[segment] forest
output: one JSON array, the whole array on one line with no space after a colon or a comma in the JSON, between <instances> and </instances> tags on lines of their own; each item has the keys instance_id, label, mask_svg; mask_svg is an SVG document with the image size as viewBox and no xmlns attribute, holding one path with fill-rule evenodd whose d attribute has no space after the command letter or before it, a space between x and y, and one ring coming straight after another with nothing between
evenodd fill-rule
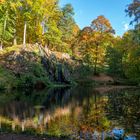
<instances>
[{"instance_id":1,"label":"forest","mask_svg":"<svg viewBox=\"0 0 140 140\"><path fill-rule=\"evenodd\" d=\"M140 76L139 54L140 40L140 24L139 26L140 15L139 8L140 4L139 0L135 0L131 3L128 6L124 13L132 18L131 25L133 23L134 29L129 30L121 37L115 35L115 31L109 21L104 15L100 15L88 25L82 29L79 28L74 19L74 10L71 4L67 4L61 8L58 0L51 0L47 1L39 0L40 1L32 0L19 1L17 0L2 0L0 3L0 49L1 63L0 61L1 80L0 87L6 86L13 87L21 85L29 81L29 84L39 81L42 83L46 82L49 84L53 82L69 81L67 79L75 80L90 76L99 75L101 72L118 78L125 79L128 83L139 84ZM55 66L51 66L51 61L47 71L41 65L46 62L42 60L44 55L53 61L55 61ZM61 69L67 69L66 72L59 72ZM41 46L44 51L39 49L38 46ZM9 80L13 81L15 78L15 85ZM65 79L65 74L62 73L67 73Z\"/></svg>"},{"instance_id":2,"label":"forest","mask_svg":"<svg viewBox=\"0 0 140 140\"><path fill-rule=\"evenodd\" d=\"M116 115L124 117L128 115L128 122L124 122L126 126L130 119L129 127L136 127L132 123L138 123L137 126L140 127L139 108L136 109L131 99L132 97L136 101L139 107L140 96L136 90L140 85L140 0L133 0L124 7L124 14L131 19L130 25L131 29L127 30L122 36L118 36L110 21L104 14L100 15L93 19L90 24L81 29L79 25L76 22L74 14L76 14L72 4L65 4L64 6L60 6L60 0L0 0L0 107L0 134L3 130L1 126L4 125L4 130L11 125L13 130L20 131L16 124L21 126L23 132L26 129L21 120L28 118L29 124L31 127L36 129L35 134L41 134L48 128L48 136L68 136L73 133L69 127L69 126L73 120L73 127L77 133L82 129L84 133L88 131L93 131L94 126L99 131L110 129L109 127L111 123L109 119L115 114L115 110L117 110ZM42 116L44 108L54 115L49 123L47 122L48 126L42 126L39 124L35 127L35 120L39 122ZM21 109L25 105L25 109L31 107L36 110L38 117L34 116L29 113L32 110L26 111L22 114L19 108L21 105ZM128 89L135 88L134 95L128 93L131 91L122 91L125 86ZM68 105L75 115L70 114L66 115L69 111L63 107ZM111 91L115 88L116 92L116 98ZM60 126L61 122L65 125L68 130ZM16 120L19 112L22 119ZM86 87L81 89L82 93L79 90L79 86ZM92 93L95 92L94 96L90 98L91 95L88 93ZM139 132L135 131L139 139L140 137ZM110 96L106 94L101 96L101 94L107 92ZM1 124L2 121L8 125L8 126ZM79 114L83 111L83 114L78 118ZM14 109L10 109L10 104L11 104ZM47 112L44 116L48 119ZM88 88L94 86L94 90ZM28 115L32 115L30 121ZM135 139L123 139L126 140L137 140ZM83 116L84 123L81 121ZM10 118L12 113L13 113L12 119ZM20 102L23 104L16 105ZM107 113L103 112L107 109ZM123 115L119 112L123 111ZM6 117L2 114L6 113ZM121 121L116 117L117 121ZM39 93L45 90L44 93ZM121 90L119 95L118 90ZM61 117L64 115L63 120ZM129 103L132 103L130 107ZM13 110L8 112L7 110ZM55 114L52 113L54 110ZM133 131L129 129L128 131Z\"/></svg>"}]
</instances>

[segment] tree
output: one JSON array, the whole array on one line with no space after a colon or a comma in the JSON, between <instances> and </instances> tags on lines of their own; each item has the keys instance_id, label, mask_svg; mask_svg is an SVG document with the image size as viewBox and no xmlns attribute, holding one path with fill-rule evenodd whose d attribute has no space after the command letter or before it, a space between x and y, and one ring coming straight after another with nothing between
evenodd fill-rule
<instances>
[{"instance_id":1,"label":"tree","mask_svg":"<svg viewBox=\"0 0 140 140\"><path fill-rule=\"evenodd\" d=\"M91 43L90 41L92 36L92 28L88 26L84 28L83 27L83 31L82 29L81 31L78 37L79 37L78 44L80 44L80 49L79 47L81 54L81 56L86 64L91 65L93 65L93 55L91 55L92 49L90 42Z\"/></svg>"},{"instance_id":2,"label":"tree","mask_svg":"<svg viewBox=\"0 0 140 140\"><path fill-rule=\"evenodd\" d=\"M94 73L97 74L97 69L103 67L104 65L104 61L105 57L106 47L110 45L111 43L112 33L114 33L114 31L112 27L111 26L110 22L103 16L98 16L97 19L93 20L91 26L89 27L84 28L81 32L79 38L80 36L80 40L82 48L82 52L84 60L87 64L95 66L94 67Z\"/></svg>"},{"instance_id":3,"label":"tree","mask_svg":"<svg viewBox=\"0 0 140 140\"><path fill-rule=\"evenodd\" d=\"M17 8L20 4L20 2L19 1L11 0L6 0L5 2L4 0L2 4L1 2L0 9L0 31L1 41L1 45L0 45L2 49L3 43L5 44L9 43L11 39L13 39L15 28L15 24L16 18Z\"/></svg>"},{"instance_id":4,"label":"tree","mask_svg":"<svg viewBox=\"0 0 140 140\"><path fill-rule=\"evenodd\" d=\"M58 49L57 46L58 48L61 43L62 45L62 32L58 27L59 22L61 17L62 17L62 14L57 2L52 3L54 4L50 4L50 8L49 6L47 11L51 12L49 13L49 17L48 14L44 19L45 23L44 21L44 25L45 33L44 31L45 44L52 49Z\"/></svg>"},{"instance_id":5,"label":"tree","mask_svg":"<svg viewBox=\"0 0 140 140\"><path fill-rule=\"evenodd\" d=\"M31 17L32 8L33 2L30 0L24 0L22 1L21 2L21 6L19 7L20 11L19 9L21 15L22 15L24 26L23 42L23 45L25 48L26 44L26 37L27 25L27 21L28 23Z\"/></svg>"},{"instance_id":6,"label":"tree","mask_svg":"<svg viewBox=\"0 0 140 140\"><path fill-rule=\"evenodd\" d=\"M75 23L73 17L74 13L73 8L70 4L65 5L62 9L62 14L63 14L61 19L59 23L59 27L60 29L63 33L63 40L66 41L70 39L71 39L72 35L71 37L72 33L72 30L71 30L73 26L74 24L75 26Z\"/></svg>"},{"instance_id":7,"label":"tree","mask_svg":"<svg viewBox=\"0 0 140 140\"><path fill-rule=\"evenodd\" d=\"M131 79L132 81L139 82L140 78L140 62L139 58L140 54L140 47L139 42L137 42L134 38L134 37L136 34L135 35L135 30L131 30L127 32L126 32L123 37L122 40L122 46L125 48L124 53L125 51L123 58L124 71L127 78Z\"/></svg>"},{"instance_id":8,"label":"tree","mask_svg":"<svg viewBox=\"0 0 140 140\"><path fill-rule=\"evenodd\" d=\"M75 22L73 17L74 15L74 10L71 4L67 4L61 9L62 13L62 16L58 24L58 27L62 33L62 40L64 44L64 48L61 50L64 51L70 50L71 44L72 46L73 40L74 40L76 36L79 31L79 27L78 26Z\"/></svg>"},{"instance_id":9,"label":"tree","mask_svg":"<svg viewBox=\"0 0 140 140\"><path fill-rule=\"evenodd\" d=\"M115 76L119 76L123 77L124 75L123 66L123 62L124 52L125 52L123 47L122 44L122 39L119 37L115 38L114 36L114 42L113 40L112 46L108 46L106 52L106 59L107 69L107 73L112 75Z\"/></svg>"},{"instance_id":10,"label":"tree","mask_svg":"<svg viewBox=\"0 0 140 140\"><path fill-rule=\"evenodd\" d=\"M114 31L108 19L107 19L102 15L100 16L98 16L97 19L93 20L91 26L91 27L93 30L93 31L101 33L114 33Z\"/></svg>"},{"instance_id":11,"label":"tree","mask_svg":"<svg viewBox=\"0 0 140 140\"><path fill-rule=\"evenodd\" d=\"M57 0L51 0L47 1L39 0L38 1L34 0L24 0L26 1L21 1L21 6L19 7L20 15L19 20L21 20L24 24L23 41L23 46L26 46L26 38L30 39L30 40L34 39L31 37L32 36L39 39L37 40L40 42L42 40L45 29L44 27L48 21L49 19L53 17L54 19L57 17L54 17L58 14L58 10L56 9L57 5L58 5ZM33 34L30 37L29 35L29 34ZM28 31L28 33L26 36L26 32ZM36 33L35 31L36 29Z\"/></svg>"},{"instance_id":12,"label":"tree","mask_svg":"<svg viewBox=\"0 0 140 140\"><path fill-rule=\"evenodd\" d=\"M101 65L103 62L105 54L105 48L103 47L108 47L106 46L110 45L110 41L109 43L110 39L112 33L113 35L114 31L108 19L107 20L104 16L100 15L102 16L98 16L97 19L93 20L91 26L91 27L93 31L93 36L92 43L95 47L95 54L94 67L94 71L95 75L97 72L97 68L99 63ZM101 59L102 59L100 63L100 56L102 56Z\"/></svg>"},{"instance_id":13,"label":"tree","mask_svg":"<svg viewBox=\"0 0 140 140\"><path fill-rule=\"evenodd\" d=\"M130 23L132 24L134 22L138 23L136 24L140 23L140 0L132 0L134 1L130 4L129 4L127 9L125 10L130 17L133 17L134 15L134 18L132 22Z\"/></svg>"},{"instance_id":14,"label":"tree","mask_svg":"<svg viewBox=\"0 0 140 140\"><path fill-rule=\"evenodd\" d=\"M62 42L63 43L61 39L62 37L62 33L57 27L57 22L50 19L49 19L46 25L47 25L47 30L45 34L43 35L45 35L45 39L48 47L55 50L59 50L60 49L55 47L57 46L58 48L61 43L62 46Z\"/></svg>"}]
</instances>

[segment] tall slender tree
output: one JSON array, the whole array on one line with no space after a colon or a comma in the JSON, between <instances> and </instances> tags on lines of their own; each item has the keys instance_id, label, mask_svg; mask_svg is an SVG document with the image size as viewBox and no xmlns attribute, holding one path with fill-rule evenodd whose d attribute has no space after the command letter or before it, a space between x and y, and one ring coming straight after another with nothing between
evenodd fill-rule
<instances>
[{"instance_id":1,"label":"tall slender tree","mask_svg":"<svg viewBox=\"0 0 140 140\"><path fill-rule=\"evenodd\" d=\"M3 2L0 6L0 18L1 16L0 21L0 43L1 41L0 46L1 50L3 46L3 43L5 43L11 39L12 37L13 39L14 29L14 23L16 19L16 7L19 3L17 2L16 4L14 0L5 0L7 1L3 1Z\"/></svg>"},{"instance_id":2,"label":"tall slender tree","mask_svg":"<svg viewBox=\"0 0 140 140\"><path fill-rule=\"evenodd\" d=\"M62 13L62 16L59 22L58 27L62 33L62 41L63 41L65 46L63 50L62 51L68 50L72 49L70 48L76 36L79 31L79 28L75 22L74 17L73 19L74 14L74 10L71 4L67 4L61 9Z\"/></svg>"}]
</instances>

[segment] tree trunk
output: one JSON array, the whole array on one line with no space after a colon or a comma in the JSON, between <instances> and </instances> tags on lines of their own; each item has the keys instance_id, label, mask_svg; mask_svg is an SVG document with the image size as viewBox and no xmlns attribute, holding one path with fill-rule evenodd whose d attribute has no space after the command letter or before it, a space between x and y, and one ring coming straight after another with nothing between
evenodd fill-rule
<instances>
[{"instance_id":1,"label":"tree trunk","mask_svg":"<svg viewBox=\"0 0 140 140\"><path fill-rule=\"evenodd\" d=\"M17 45L17 41L16 34L16 28L14 31L14 37L13 44L16 45Z\"/></svg>"},{"instance_id":2,"label":"tree trunk","mask_svg":"<svg viewBox=\"0 0 140 140\"><path fill-rule=\"evenodd\" d=\"M97 93L95 93L95 101L94 99L95 103L95 112L98 112L98 108L97 99ZM99 120L97 116L96 119L96 125L99 126Z\"/></svg>"},{"instance_id":3,"label":"tree trunk","mask_svg":"<svg viewBox=\"0 0 140 140\"><path fill-rule=\"evenodd\" d=\"M98 55L98 51L97 53L98 49L98 46L96 46L96 49L95 58L96 56L95 61L94 73L96 76L97 72L97 67Z\"/></svg>"},{"instance_id":4,"label":"tree trunk","mask_svg":"<svg viewBox=\"0 0 140 140\"><path fill-rule=\"evenodd\" d=\"M104 130L101 135L101 140L105 140L105 135Z\"/></svg>"},{"instance_id":5,"label":"tree trunk","mask_svg":"<svg viewBox=\"0 0 140 140\"><path fill-rule=\"evenodd\" d=\"M44 35L45 31L45 22L42 22L42 35Z\"/></svg>"},{"instance_id":6,"label":"tree trunk","mask_svg":"<svg viewBox=\"0 0 140 140\"><path fill-rule=\"evenodd\" d=\"M5 33L7 24L7 19L5 18L4 22L3 33L0 46L0 50L3 50L3 41L5 37Z\"/></svg>"},{"instance_id":7,"label":"tree trunk","mask_svg":"<svg viewBox=\"0 0 140 140\"><path fill-rule=\"evenodd\" d=\"M25 21L24 25L24 29L23 42L23 47L26 47L26 32L27 26L27 22Z\"/></svg>"},{"instance_id":8,"label":"tree trunk","mask_svg":"<svg viewBox=\"0 0 140 140\"><path fill-rule=\"evenodd\" d=\"M25 130L25 125L23 121L21 124L22 132L26 131Z\"/></svg>"},{"instance_id":9,"label":"tree trunk","mask_svg":"<svg viewBox=\"0 0 140 140\"><path fill-rule=\"evenodd\" d=\"M4 36L5 34L7 22L6 18L4 21L4 28L3 32L4 30Z\"/></svg>"},{"instance_id":10,"label":"tree trunk","mask_svg":"<svg viewBox=\"0 0 140 140\"><path fill-rule=\"evenodd\" d=\"M13 44L16 45L17 45L17 38L15 36L14 39Z\"/></svg>"},{"instance_id":11,"label":"tree trunk","mask_svg":"<svg viewBox=\"0 0 140 140\"><path fill-rule=\"evenodd\" d=\"M4 50L3 49L2 42L1 40L0 47L0 51Z\"/></svg>"},{"instance_id":12,"label":"tree trunk","mask_svg":"<svg viewBox=\"0 0 140 140\"><path fill-rule=\"evenodd\" d=\"M14 122L12 124L12 130L15 131L15 128L16 126Z\"/></svg>"},{"instance_id":13,"label":"tree trunk","mask_svg":"<svg viewBox=\"0 0 140 140\"><path fill-rule=\"evenodd\" d=\"M2 128L1 124L2 126L1 120L0 118L0 129Z\"/></svg>"}]
</instances>

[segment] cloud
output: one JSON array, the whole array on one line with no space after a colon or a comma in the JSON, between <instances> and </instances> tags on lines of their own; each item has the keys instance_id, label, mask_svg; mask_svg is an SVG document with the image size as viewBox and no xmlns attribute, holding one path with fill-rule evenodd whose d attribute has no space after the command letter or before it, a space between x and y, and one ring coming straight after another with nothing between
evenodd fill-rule
<instances>
[{"instance_id":1,"label":"cloud","mask_svg":"<svg viewBox=\"0 0 140 140\"><path fill-rule=\"evenodd\" d=\"M124 29L125 31L129 30L129 24L128 23L124 23Z\"/></svg>"},{"instance_id":2,"label":"cloud","mask_svg":"<svg viewBox=\"0 0 140 140\"><path fill-rule=\"evenodd\" d=\"M76 16L80 16L84 13L83 12L82 10L78 10L75 14Z\"/></svg>"}]
</instances>

